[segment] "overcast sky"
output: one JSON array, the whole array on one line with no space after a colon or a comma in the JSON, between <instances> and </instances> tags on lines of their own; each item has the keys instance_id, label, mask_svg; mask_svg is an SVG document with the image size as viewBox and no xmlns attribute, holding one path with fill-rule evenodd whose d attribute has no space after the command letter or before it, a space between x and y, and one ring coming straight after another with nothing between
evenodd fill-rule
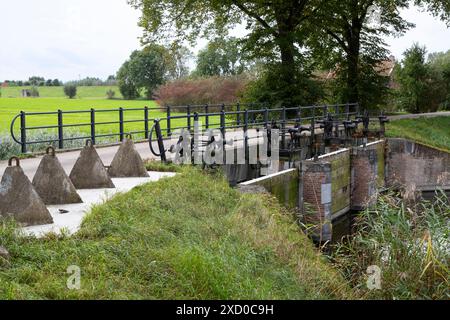
<instances>
[{"instance_id":1,"label":"overcast sky","mask_svg":"<svg viewBox=\"0 0 450 320\"><path fill-rule=\"evenodd\" d=\"M75 0L71 1L51 0L0 0L0 28L1 32L0 53L0 81L6 79L13 80L26 79L34 74L48 78L58 78L65 81L91 76L103 78L115 73L131 51L140 47L139 38L142 32L137 25L139 13L129 6L125 0ZM415 41L427 46L429 52L450 50L450 31L444 24L426 13L420 13L415 8L401 13L410 21L416 23L417 27L401 38L388 40L392 52L398 59L402 54ZM195 51L206 43L202 40Z\"/></svg>"}]
</instances>

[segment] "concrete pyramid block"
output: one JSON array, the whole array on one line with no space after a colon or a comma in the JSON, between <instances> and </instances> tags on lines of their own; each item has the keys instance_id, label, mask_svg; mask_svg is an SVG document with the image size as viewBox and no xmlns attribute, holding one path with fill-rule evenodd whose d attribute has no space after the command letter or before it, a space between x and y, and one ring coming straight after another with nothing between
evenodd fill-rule
<instances>
[{"instance_id":1,"label":"concrete pyramid block","mask_svg":"<svg viewBox=\"0 0 450 320\"><path fill-rule=\"evenodd\" d=\"M113 188L115 187L102 161L93 145L91 140L88 140L85 147L82 150L69 176L74 186L78 189L88 189L109 188Z\"/></svg>"},{"instance_id":2,"label":"concrete pyramid block","mask_svg":"<svg viewBox=\"0 0 450 320\"><path fill-rule=\"evenodd\" d=\"M123 141L112 162L108 172L111 177L147 177L149 176L141 157L137 151L131 138L127 137Z\"/></svg>"},{"instance_id":3,"label":"concrete pyramid block","mask_svg":"<svg viewBox=\"0 0 450 320\"><path fill-rule=\"evenodd\" d=\"M59 161L55 155L55 150L51 147L49 147L46 154L41 161L33 180L33 185L45 204L49 205L62 204L82 203L82 201L69 177L67 175Z\"/></svg>"},{"instance_id":4,"label":"concrete pyramid block","mask_svg":"<svg viewBox=\"0 0 450 320\"><path fill-rule=\"evenodd\" d=\"M11 158L9 164L4 173L0 185L0 216L5 217L11 217L23 225L28 226L50 224L54 223L52 217L39 195L36 191L32 184L19 165L19 160L16 158ZM12 166L12 160L16 160L16 166Z\"/></svg>"}]
</instances>

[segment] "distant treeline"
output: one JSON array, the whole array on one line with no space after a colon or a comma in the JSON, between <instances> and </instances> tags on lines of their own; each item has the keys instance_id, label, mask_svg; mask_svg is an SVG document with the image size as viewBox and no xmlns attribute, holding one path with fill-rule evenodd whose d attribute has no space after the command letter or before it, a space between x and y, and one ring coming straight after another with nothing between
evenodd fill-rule
<instances>
[{"instance_id":1,"label":"distant treeline","mask_svg":"<svg viewBox=\"0 0 450 320\"><path fill-rule=\"evenodd\" d=\"M26 80L6 80L2 82L2 86L14 87L29 86L37 86L41 87L48 86L46 87L57 86L63 86L65 83L64 83L58 79L45 79L44 77L34 76ZM99 78L93 77L87 77L83 79L70 81L66 83L76 84L74 85L78 86L112 86L117 84L115 76L111 75L105 81Z\"/></svg>"}]
</instances>

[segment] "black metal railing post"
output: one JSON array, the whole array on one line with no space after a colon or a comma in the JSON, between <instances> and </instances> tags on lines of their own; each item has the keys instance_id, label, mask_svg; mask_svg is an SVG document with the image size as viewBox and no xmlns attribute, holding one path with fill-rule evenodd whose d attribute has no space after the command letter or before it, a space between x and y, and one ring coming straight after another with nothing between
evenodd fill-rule
<instances>
[{"instance_id":1,"label":"black metal railing post","mask_svg":"<svg viewBox=\"0 0 450 320\"><path fill-rule=\"evenodd\" d=\"M240 126L241 122L241 116L240 112L241 110L240 103L237 103L236 108L237 115L236 116L236 122L237 126Z\"/></svg>"},{"instance_id":2,"label":"black metal railing post","mask_svg":"<svg viewBox=\"0 0 450 320\"><path fill-rule=\"evenodd\" d=\"M164 142L161 129L160 122L159 120L155 120L155 132L157 136L157 141L161 159L162 162L166 162L167 160L165 152Z\"/></svg>"},{"instance_id":3,"label":"black metal railing post","mask_svg":"<svg viewBox=\"0 0 450 320\"><path fill-rule=\"evenodd\" d=\"M169 104L166 108L167 120L166 118L167 124L167 136L170 137L171 135L171 108Z\"/></svg>"},{"instance_id":4,"label":"black metal railing post","mask_svg":"<svg viewBox=\"0 0 450 320\"><path fill-rule=\"evenodd\" d=\"M58 110L58 147L59 149L63 149L64 147L63 128L63 114L62 110Z\"/></svg>"},{"instance_id":5,"label":"black metal railing post","mask_svg":"<svg viewBox=\"0 0 450 320\"><path fill-rule=\"evenodd\" d=\"M149 117L149 111L147 106L145 106L144 109L144 138L147 140L149 136L149 127L148 123Z\"/></svg>"},{"instance_id":6,"label":"black metal railing post","mask_svg":"<svg viewBox=\"0 0 450 320\"><path fill-rule=\"evenodd\" d=\"M124 137L124 112L122 107L120 107L119 110L119 133L120 141L123 141Z\"/></svg>"},{"instance_id":7,"label":"black metal railing post","mask_svg":"<svg viewBox=\"0 0 450 320\"><path fill-rule=\"evenodd\" d=\"M220 130L222 134L223 139L225 139L225 135L226 131L225 126L226 126L225 119L225 111L222 109L220 113Z\"/></svg>"},{"instance_id":8,"label":"black metal railing post","mask_svg":"<svg viewBox=\"0 0 450 320\"><path fill-rule=\"evenodd\" d=\"M27 151L27 144L26 139L27 141L26 134L26 113L23 111L21 111L20 114L20 131L21 135L20 139L21 143L21 151L22 153L26 153Z\"/></svg>"},{"instance_id":9,"label":"black metal railing post","mask_svg":"<svg viewBox=\"0 0 450 320\"><path fill-rule=\"evenodd\" d=\"M264 125L266 129L268 127L269 119L269 110L266 106L264 112Z\"/></svg>"},{"instance_id":10,"label":"black metal railing post","mask_svg":"<svg viewBox=\"0 0 450 320\"><path fill-rule=\"evenodd\" d=\"M191 107L189 104L187 107L187 128L189 132L191 129Z\"/></svg>"},{"instance_id":11,"label":"black metal railing post","mask_svg":"<svg viewBox=\"0 0 450 320\"><path fill-rule=\"evenodd\" d=\"M249 114L247 108L244 112L244 128L243 126L244 132L244 148L245 160L247 164L249 160L248 139L248 130Z\"/></svg>"},{"instance_id":12,"label":"black metal railing post","mask_svg":"<svg viewBox=\"0 0 450 320\"><path fill-rule=\"evenodd\" d=\"M95 145L96 143L96 138L95 117L95 109L93 108L91 108L90 113L90 133L92 144Z\"/></svg>"},{"instance_id":13,"label":"black metal railing post","mask_svg":"<svg viewBox=\"0 0 450 320\"><path fill-rule=\"evenodd\" d=\"M206 129L209 129L209 106L207 103L205 106L205 125Z\"/></svg>"},{"instance_id":14,"label":"black metal railing post","mask_svg":"<svg viewBox=\"0 0 450 320\"><path fill-rule=\"evenodd\" d=\"M282 149L285 149L285 145L286 139L285 135L286 129L286 108L287 107L283 106L282 111L281 128L282 139L281 143Z\"/></svg>"}]
</instances>

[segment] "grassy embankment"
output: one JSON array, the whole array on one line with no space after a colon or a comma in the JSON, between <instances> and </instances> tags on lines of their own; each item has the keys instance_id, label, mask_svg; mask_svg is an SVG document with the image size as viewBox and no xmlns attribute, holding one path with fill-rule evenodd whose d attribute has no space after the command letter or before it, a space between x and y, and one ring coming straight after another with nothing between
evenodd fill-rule
<instances>
[{"instance_id":1,"label":"grassy embankment","mask_svg":"<svg viewBox=\"0 0 450 320\"><path fill-rule=\"evenodd\" d=\"M45 239L23 238L16 236L10 225L0 227L0 244L10 250L11 256L10 264L4 263L0 270L0 299L113 299L295 299L346 298L351 297L351 292L339 274L331 268L306 236L301 233L292 216L283 210L271 196L241 194L230 188L225 180L219 175L208 175L196 169L186 168L178 176L139 187L126 194L116 196L113 200L94 208L84 221L81 230L73 237L49 236ZM71 264L81 267L81 290L68 290L66 284L68 277L66 270Z\"/></svg>"},{"instance_id":2,"label":"grassy embankment","mask_svg":"<svg viewBox=\"0 0 450 320\"><path fill-rule=\"evenodd\" d=\"M442 149L450 152L450 117L443 116L439 117L397 120L389 123L386 128L386 133L388 137L401 137L416 141L424 144Z\"/></svg>"}]
</instances>

